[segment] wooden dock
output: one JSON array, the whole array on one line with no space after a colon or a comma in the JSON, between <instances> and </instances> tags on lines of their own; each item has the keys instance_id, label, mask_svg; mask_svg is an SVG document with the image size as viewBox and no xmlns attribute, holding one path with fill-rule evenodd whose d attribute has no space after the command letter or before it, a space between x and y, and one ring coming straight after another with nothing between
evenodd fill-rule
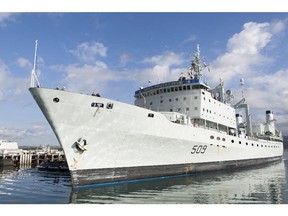
<instances>
[{"instance_id":1,"label":"wooden dock","mask_svg":"<svg viewBox=\"0 0 288 216\"><path fill-rule=\"evenodd\" d=\"M36 166L42 163L43 162L59 162L66 161L65 155L63 151L61 150L56 149L52 149L49 147L44 147L46 148L31 150L27 150L19 149L19 151L11 151L3 152L0 156L0 166L21 166L23 165Z\"/></svg>"}]
</instances>

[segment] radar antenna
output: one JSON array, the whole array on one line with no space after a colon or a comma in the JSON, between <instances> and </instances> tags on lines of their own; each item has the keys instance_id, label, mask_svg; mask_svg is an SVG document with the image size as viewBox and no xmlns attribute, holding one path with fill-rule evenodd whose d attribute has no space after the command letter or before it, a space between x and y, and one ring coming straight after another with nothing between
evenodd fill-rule
<instances>
[{"instance_id":1,"label":"radar antenna","mask_svg":"<svg viewBox=\"0 0 288 216\"><path fill-rule=\"evenodd\" d=\"M34 62L34 66L32 71L31 72L31 78L30 87L36 87L40 87L40 84L38 80L36 72L37 68L37 52L38 44L38 40L36 40L35 43L35 47ZM36 82L36 86L35 85Z\"/></svg>"}]
</instances>

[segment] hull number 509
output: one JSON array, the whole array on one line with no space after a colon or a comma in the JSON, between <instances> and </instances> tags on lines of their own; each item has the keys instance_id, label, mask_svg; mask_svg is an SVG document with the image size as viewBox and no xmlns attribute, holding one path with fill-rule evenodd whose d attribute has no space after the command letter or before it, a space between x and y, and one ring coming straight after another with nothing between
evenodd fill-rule
<instances>
[{"instance_id":1,"label":"hull number 509","mask_svg":"<svg viewBox=\"0 0 288 216\"><path fill-rule=\"evenodd\" d=\"M194 145L192 149L191 154L201 154L199 153L204 154L207 148L207 145Z\"/></svg>"}]
</instances>

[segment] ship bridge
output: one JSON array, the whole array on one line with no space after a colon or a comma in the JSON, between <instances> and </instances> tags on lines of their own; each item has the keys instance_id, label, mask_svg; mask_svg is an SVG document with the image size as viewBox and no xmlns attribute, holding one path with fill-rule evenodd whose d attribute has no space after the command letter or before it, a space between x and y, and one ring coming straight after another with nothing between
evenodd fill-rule
<instances>
[{"instance_id":1,"label":"ship bridge","mask_svg":"<svg viewBox=\"0 0 288 216\"><path fill-rule=\"evenodd\" d=\"M176 81L163 83L151 86L145 88L141 88L135 92L135 105L144 108L163 113L168 117L168 112L182 114L188 117L190 122L204 127L208 127L213 129L227 131L231 129L236 130L236 126L235 109L227 101L224 97L225 93L224 92L223 82L221 80L219 85L212 89L201 79L201 74L199 48L198 46L197 52L192 59L192 63L189 69L187 77L182 76Z\"/></svg>"}]
</instances>

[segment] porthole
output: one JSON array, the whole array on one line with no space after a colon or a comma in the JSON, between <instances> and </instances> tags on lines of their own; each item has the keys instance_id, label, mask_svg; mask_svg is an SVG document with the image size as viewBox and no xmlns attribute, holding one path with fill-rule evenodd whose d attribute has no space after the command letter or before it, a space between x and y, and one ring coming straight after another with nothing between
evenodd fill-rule
<instances>
[{"instance_id":1,"label":"porthole","mask_svg":"<svg viewBox=\"0 0 288 216\"><path fill-rule=\"evenodd\" d=\"M239 144L241 144L241 141L239 141Z\"/></svg>"},{"instance_id":2,"label":"porthole","mask_svg":"<svg viewBox=\"0 0 288 216\"><path fill-rule=\"evenodd\" d=\"M252 145L253 146L254 146L253 142Z\"/></svg>"},{"instance_id":3,"label":"porthole","mask_svg":"<svg viewBox=\"0 0 288 216\"><path fill-rule=\"evenodd\" d=\"M55 97L53 100L54 103L57 103L61 100L59 98Z\"/></svg>"},{"instance_id":4,"label":"porthole","mask_svg":"<svg viewBox=\"0 0 288 216\"><path fill-rule=\"evenodd\" d=\"M246 144L247 145L248 145L247 141Z\"/></svg>"},{"instance_id":5,"label":"porthole","mask_svg":"<svg viewBox=\"0 0 288 216\"><path fill-rule=\"evenodd\" d=\"M214 136L212 135L211 134L210 139L214 139Z\"/></svg>"},{"instance_id":6,"label":"porthole","mask_svg":"<svg viewBox=\"0 0 288 216\"><path fill-rule=\"evenodd\" d=\"M220 140L220 137L217 137L217 140Z\"/></svg>"},{"instance_id":7,"label":"porthole","mask_svg":"<svg viewBox=\"0 0 288 216\"><path fill-rule=\"evenodd\" d=\"M234 143L234 140L231 140L232 143Z\"/></svg>"},{"instance_id":8,"label":"porthole","mask_svg":"<svg viewBox=\"0 0 288 216\"><path fill-rule=\"evenodd\" d=\"M221 138L223 139L221 140L225 142L227 140L225 138Z\"/></svg>"}]
</instances>

